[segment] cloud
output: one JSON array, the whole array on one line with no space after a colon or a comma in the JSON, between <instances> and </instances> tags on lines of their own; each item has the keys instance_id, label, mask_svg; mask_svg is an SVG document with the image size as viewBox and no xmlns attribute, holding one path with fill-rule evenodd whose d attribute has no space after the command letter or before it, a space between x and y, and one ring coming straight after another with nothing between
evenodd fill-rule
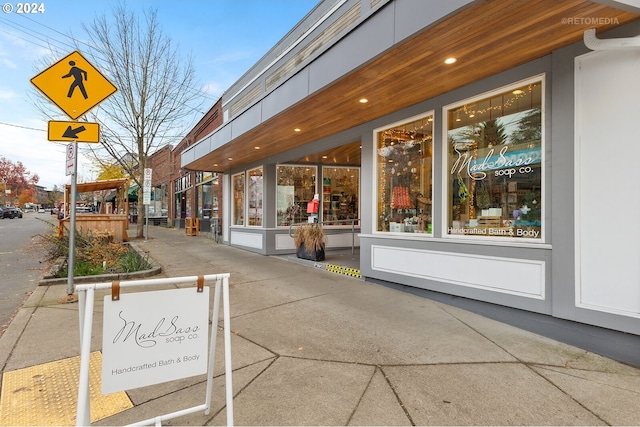
<instances>
[{"instance_id":1,"label":"cloud","mask_svg":"<svg viewBox=\"0 0 640 427\"><path fill-rule=\"evenodd\" d=\"M3 67L13 69L17 69L17 64L14 62L6 58L0 58L0 65Z\"/></svg>"},{"instance_id":2,"label":"cloud","mask_svg":"<svg viewBox=\"0 0 640 427\"><path fill-rule=\"evenodd\" d=\"M201 91L207 94L211 95L215 97L219 97L223 92L225 89L220 83L213 81L211 81L206 83L201 87Z\"/></svg>"},{"instance_id":3,"label":"cloud","mask_svg":"<svg viewBox=\"0 0 640 427\"><path fill-rule=\"evenodd\" d=\"M0 88L0 101L9 101L15 99L17 95L13 90Z\"/></svg>"},{"instance_id":4,"label":"cloud","mask_svg":"<svg viewBox=\"0 0 640 427\"><path fill-rule=\"evenodd\" d=\"M201 61L202 64L208 66L210 65L219 66L246 60L248 59L255 60L255 52L238 50L237 51L229 52L209 58L208 60Z\"/></svg>"},{"instance_id":5,"label":"cloud","mask_svg":"<svg viewBox=\"0 0 640 427\"><path fill-rule=\"evenodd\" d=\"M65 174L65 145L48 141L46 133L41 131L21 128L12 126L0 125L0 133L3 143L0 155L15 163L22 162L26 169L33 174L38 174L40 180L38 184L50 189L55 185L59 186L65 184L68 180ZM42 128L42 121L33 120L22 123L21 126L36 128Z\"/></svg>"}]
</instances>

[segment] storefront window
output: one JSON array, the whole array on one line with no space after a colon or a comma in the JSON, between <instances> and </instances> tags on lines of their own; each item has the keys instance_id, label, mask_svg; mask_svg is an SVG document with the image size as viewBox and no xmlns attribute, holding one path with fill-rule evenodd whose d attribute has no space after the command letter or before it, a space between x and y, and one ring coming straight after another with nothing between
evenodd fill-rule
<instances>
[{"instance_id":1,"label":"storefront window","mask_svg":"<svg viewBox=\"0 0 640 427\"><path fill-rule=\"evenodd\" d=\"M233 197L232 216L232 225L244 225L244 216L245 175L244 173L240 173L232 176Z\"/></svg>"},{"instance_id":2,"label":"storefront window","mask_svg":"<svg viewBox=\"0 0 640 427\"><path fill-rule=\"evenodd\" d=\"M262 226L263 191L263 172L262 168L257 168L249 171L248 196L249 196L248 205L249 226Z\"/></svg>"},{"instance_id":3,"label":"storefront window","mask_svg":"<svg viewBox=\"0 0 640 427\"><path fill-rule=\"evenodd\" d=\"M383 232L432 233L432 172L433 164L432 151L433 113L377 132L377 230Z\"/></svg>"},{"instance_id":4,"label":"storefront window","mask_svg":"<svg viewBox=\"0 0 640 427\"><path fill-rule=\"evenodd\" d=\"M193 189L191 188L184 192L185 198L185 214L187 218L189 218L193 216L192 206L191 205L192 193Z\"/></svg>"},{"instance_id":5,"label":"storefront window","mask_svg":"<svg viewBox=\"0 0 640 427\"><path fill-rule=\"evenodd\" d=\"M162 184L152 188L151 199L151 203L149 206L149 217L166 217L168 212L168 190L166 184Z\"/></svg>"},{"instance_id":6,"label":"storefront window","mask_svg":"<svg viewBox=\"0 0 640 427\"><path fill-rule=\"evenodd\" d=\"M198 217L202 219L207 219L211 218L212 210L212 182L208 182L201 185L197 186L198 190L197 194L198 210Z\"/></svg>"},{"instance_id":7,"label":"storefront window","mask_svg":"<svg viewBox=\"0 0 640 427\"><path fill-rule=\"evenodd\" d=\"M340 224L351 225L351 221L347 222L343 220L359 219L359 206L358 202L359 188L359 177L360 169L351 167L322 167L322 203L323 221L332 221L327 225L338 225Z\"/></svg>"},{"instance_id":8,"label":"storefront window","mask_svg":"<svg viewBox=\"0 0 640 427\"><path fill-rule=\"evenodd\" d=\"M182 206L183 206L183 202L184 194L182 193L175 193L175 197L174 199L175 205L174 210L176 219L183 218L184 218Z\"/></svg>"},{"instance_id":9,"label":"storefront window","mask_svg":"<svg viewBox=\"0 0 640 427\"><path fill-rule=\"evenodd\" d=\"M307 203L312 200L315 194L317 194L316 180L317 168L312 166L299 166L279 165L277 169L277 226L288 226L293 223L307 222L309 216L307 213Z\"/></svg>"},{"instance_id":10,"label":"storefront window","mask_svg":"<svg viewBox=\"0 0 640 427\"><path fill-rule=\"evenodd\" d=\"M448 220L446 235L541 239L542 193L542 81L538 80L506 89L496 94L473 100L446 110L448 147L448 169L446 174L448 189Z\"/></svg>"}]
</instances>

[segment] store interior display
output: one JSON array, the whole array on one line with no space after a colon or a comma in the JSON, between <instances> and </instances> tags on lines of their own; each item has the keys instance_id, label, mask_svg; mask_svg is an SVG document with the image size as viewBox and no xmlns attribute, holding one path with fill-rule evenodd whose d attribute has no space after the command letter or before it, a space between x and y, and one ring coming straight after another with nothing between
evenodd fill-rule
<instances>
[{"instance_id":1,"label":"store interior display","mask_svg":"<svg viewBox=\"0 0 640 427\"><path fill-rule=\"evenodd\" d=\"M307 203L312 200L316 191L316 182L317 168L309 166L287 165L278 165L277 170L277 226L290 226L288 225L304 222L308 222Z\"/></svg>"},{"instance_id":2,"label":"store interior display","mask_svg":"<svg viewBox=\"0 0 640 427\"><path fill-rule=\"evenodd\" d=\"M501 237L541 238L542 178L542 120L541 103L542 83L537 81L448 110L449 180L449 198L450 204L448 234Z\"/></svg>"},{"instance_id":3,"label":"store interior display","mask_svg":"<svg viewBox=\"0 0 640 427\"><path fill-rule=\"evenodd\" d=\"M359 207L358 203L359 185L359 168L349 167L322 167L323 179L323 186L322 203L323 221L328 225L347 225L346 220L354 220L359 218Z\"/></svg>"},{"instance_id":4,"label":"store interior display","mask_svg":"<svg viewBox=\"0 0 640 427\"><path fill-rule=\"evenodd\" d=\"M248 213L249 226L262 226L263 210L263 177L262 168L256 168L248 172Z\"/></svg>"},{"instance_id":5,"label":"store interior display","mask_svg":"<svg viewBox=\"0 0 640 427\"><path fill-rule=\"evenodd\" d=\"M433 116L429 115L420 119L378 132L378 231L389 232L420 233L432 234L432 128Z\"/></svg>"},{"instance_id":6,"label":"store interior display","mask_svg":"<svg viewBox=\"0 0 640 427\"><path fill-rule=\"evenodd\" d=\"M232 178L233 194L232 216L233 220L232 225L244 225L244 208L245 186L245 173L235 174Z\"/></svg>"}]
</instances>

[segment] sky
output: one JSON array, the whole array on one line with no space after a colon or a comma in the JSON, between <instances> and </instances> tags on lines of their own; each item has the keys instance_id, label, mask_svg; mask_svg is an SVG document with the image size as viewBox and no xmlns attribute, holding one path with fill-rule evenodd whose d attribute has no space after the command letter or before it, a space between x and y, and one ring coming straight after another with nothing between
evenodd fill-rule
<instances>
[{"instance_id":1,"label":"sky","mask_svg":"<svg viewBox=\"0 0 640 427\"><path fill-rule=\"evenodd\" d=\"M82 25L89 26L98 15L111 18L113 6L123 4L140 14L146 9L155 9L163 31L187 58L191 54L194 64L196 89L203 98L202 112L207 111L233 83L263 56L318 4L320 0L131 0L122 4L119 0L82 1L70 0L49 0L35 3L39 6L37 13L18 13L19 2L4 2L0 18L0 155L15 163L21 161L28 171L39 176L38 184L48 189L70 183L70 177L66 176L65 157L67 143L47 141L48 119L34 106L34 99L39 97L48 102L33 86L30 79L76 49L73 40L86 41L88 37ZM95 168L88 159L81 154L78 163L78 182L93 181L96 177ZM191 121L194 125L203 115L194 111ZM92 58L80 48L80 52L93 64ZM62 113L56 120L71 121Z\"/></svg>"}]
</instances>

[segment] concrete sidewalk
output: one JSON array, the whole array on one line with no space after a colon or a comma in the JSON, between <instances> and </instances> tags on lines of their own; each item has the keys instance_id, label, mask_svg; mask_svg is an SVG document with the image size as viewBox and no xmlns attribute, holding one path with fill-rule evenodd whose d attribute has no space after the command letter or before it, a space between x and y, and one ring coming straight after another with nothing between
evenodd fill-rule
<instances>
[{"instance_id":1,"label":"concrete sidewalk","mask_svg":"<svg viewBox=\"0 0 640 427\"><path fill-rule=\"evenodd\" d=\"M161 278L230 272L234 413L235 425L640 425L640 370L588 352L450 306L357 279L275 257L262 256L217 243L203 235L197 237L185 236L182 230L151 226L149 240L135 242L164 268ZM59 304L66 291L66 285L39 286L0 339L0 361L3 371L3 400L13 406L30 404L19 400L20 391L5 390L6 374L79 355L78 304ZM200 404L204 395L204 378L197 377L126 391L133 407L113 410L93 424L100 425L123 425ZM219 340L211 415L193 414L170 421L167 425L222 425L226 424L222 333ZM92 352L101 350L101 315L95 314ZM75 401L56 402L58 410L75 416ZM96 298L95 313L101 313L101 298ZM75 400L77 384L68 385Z\"/></svg>"}]
</instances>

